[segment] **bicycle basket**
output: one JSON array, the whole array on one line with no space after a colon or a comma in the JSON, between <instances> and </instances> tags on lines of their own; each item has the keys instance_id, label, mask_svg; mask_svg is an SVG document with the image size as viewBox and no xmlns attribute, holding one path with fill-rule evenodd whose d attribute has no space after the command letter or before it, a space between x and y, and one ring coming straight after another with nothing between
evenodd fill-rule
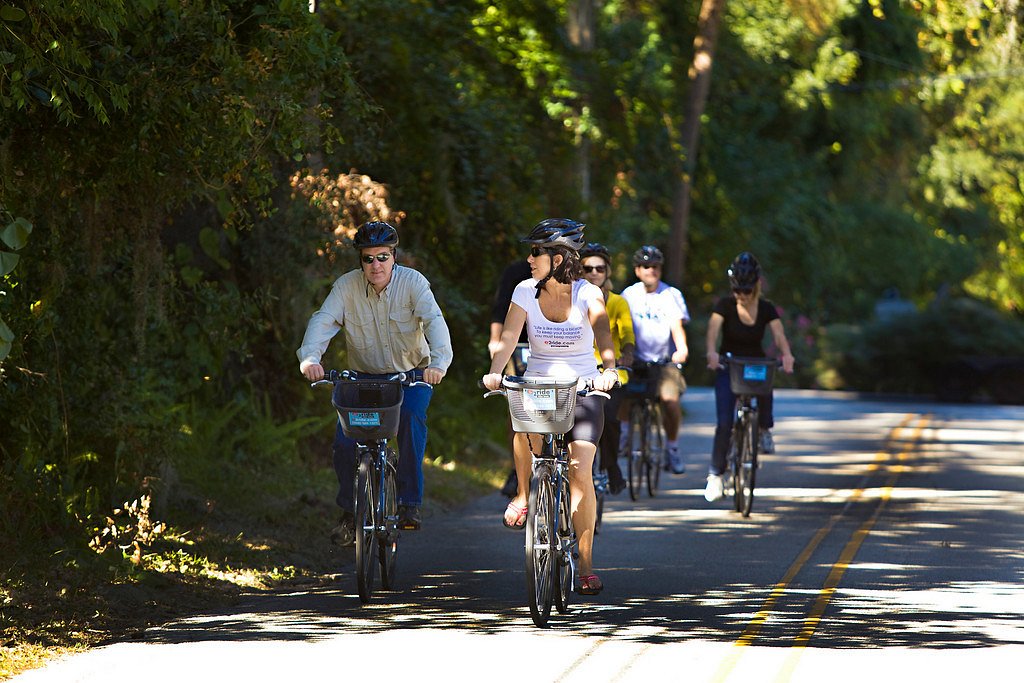
<instances>
[{"instance_id":1,"label":"bicycle basket","mask_svg":"<svg viewBox=\"0 0 1024 683\"><path fill-rule=\"evenodd\" d=\"M771 393L777 362L773 359L740 358L732 357L729 361L730 384L733 394L762 395Z\"/></svg>"},{"instance_id":2,"label":"bicycle basket","mask_svg":"<svg viewBox=\"0 0 1024 683\"><path fill-rule=\"evenodd\" d=\"M503 382L506 392L513 430L517 432L548 434L561 434L568 433L574 425L574 411L577 394L577 380L557 380L549 378L523 378L513 379L505 378Z\"/></svg>"},{"instance_id":3,"label":"bicycle basket","mask_svg":"<svg viewBox=\"0 0 1024 683\"><path fill-rule=\"evenodd\" d=\"M388 438L397 435L404 392L402 383L374 380L354 380L335 383L332 401L338 413L343 432L348 437L357 441L365 441Z\"/></svg>"},{"instance_id":4,"label":"bicycle basket","mask_svg":"<svg viewBox=\"0 0 1024 683\"><path fill-rule=\"evenodd\" d=\"M666 368L660 365L638 364L634 366L628 382L624 385L628 395L633 398L641 398L656 399L660 397L660 389L662 378Z\"/></svg>"}]
</instances>

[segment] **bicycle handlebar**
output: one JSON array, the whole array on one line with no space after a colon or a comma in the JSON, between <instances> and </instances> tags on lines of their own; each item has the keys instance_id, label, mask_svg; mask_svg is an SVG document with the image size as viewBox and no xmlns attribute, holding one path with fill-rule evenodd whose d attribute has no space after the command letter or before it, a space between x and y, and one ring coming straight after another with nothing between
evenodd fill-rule
<instances>
[{"instance_id":1,"label":"bicycle handlebar","mask_svg":"<svg viewBox=\"0 0 1024 683\"><path fill-rule=\"evenodd\" d=\"M577 391L577 395L580 397L595 395L610 399L610 395L603 391L593 389L593 379L586 379L583 388ZM487 391L483 397L486 398L506 392L506 387L502 384L499 389ZM502 375L503 382L507 378L515 380L523 378L510 375ZM478 387L486 389L486 386L482 380L478 380ZM620 388L621 384L617 379L613 388Z\"/></svg>"},{"instance_id":2,"label":"bicycle handlebar","mask_svg":"<svg viewBox=\"0 0 1024 683\"><path fill-rule=\"evenodd\" d=\"M334 384L347 381L353 382L362 379L359 372L352 370L347 370L338 371L333 369L326 372L324 378L311 383L311 387L326 384ZM422 381L423 371L418 369L407 372L401 372L382 378L377 381L398 382L406 386L417 386L419 385L430 386L428 382Z\"/></svg>"},{"instance_id":3,"label":"bicycle handlebar","mask_svg":"<svg viewBox=\"0 0 1024 683\"><path fill-rule=\"evenodd\" d=\"M724 354L719 356L719 369L726 369L729 363L733 358L732 353L728 354ZM761 361L774 360L776 367L780 368L783 367L783 363L781 359L759 358L740 358L743 360L754 360Z\"/></svg>"}]
</instances>

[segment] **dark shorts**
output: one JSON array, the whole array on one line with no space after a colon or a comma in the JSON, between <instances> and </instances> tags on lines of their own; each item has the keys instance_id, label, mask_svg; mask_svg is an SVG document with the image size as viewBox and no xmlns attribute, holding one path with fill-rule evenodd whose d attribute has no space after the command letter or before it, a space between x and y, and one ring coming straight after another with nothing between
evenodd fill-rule
<instances>
[{"instance_id":1,"label":"dark shorts","mask_svg":"<svg viewBox=\"0 0 1024 683\"><path fill-rule=\"evenodd\" d=\"M606 398L598 396L578 397L574 412L575 422L568 438L568 442L577 441L586 441L595 445L599 443L604 427L604 406Z\"/></svg>"}]
</instances>

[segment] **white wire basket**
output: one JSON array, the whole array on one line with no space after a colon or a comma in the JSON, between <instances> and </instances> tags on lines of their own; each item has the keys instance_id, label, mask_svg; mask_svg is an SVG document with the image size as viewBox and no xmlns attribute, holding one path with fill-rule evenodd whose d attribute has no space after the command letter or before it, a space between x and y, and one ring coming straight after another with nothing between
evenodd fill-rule
<instances>
[{"instance_id":1,"label":"white wire basket","mask_svg":"<svg viewBox=\"0 0 1024 683\"><path fill-rule=\"evenodd\" d=\"M549 378L536 378L504 377L502 384L505 389L513 430L517 432L548 434L564 434L569 432L574 424L574 412L577 395L578 379L564 380Z\"/></svg>"}]
</instances>

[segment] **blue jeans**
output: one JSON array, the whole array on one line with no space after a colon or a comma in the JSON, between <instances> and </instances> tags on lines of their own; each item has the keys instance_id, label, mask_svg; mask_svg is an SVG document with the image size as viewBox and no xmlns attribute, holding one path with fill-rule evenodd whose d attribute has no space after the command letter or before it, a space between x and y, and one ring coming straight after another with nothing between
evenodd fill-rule
<instances>
[{"instance_id":1,"label":"blue jeans","mask_svg":"<svg viewBox=\"0 0 1024 683\"><path fill-rule=\"evenodd\" d=\"M713 445L710 473L720 475L725 471L727 454L736 412L735 407L736 396L731 389L730 377L728 369L719 369L716 374L715 383L716 413L717 419ZM756 397L758 409L758 421L760 429L770 429L774 426L773 413L773 398L772 393Z\"/></svg>"},{"instance_id":2,"label":"blue jeans","mask_svg":"<svg viewBox=\"0 0 1024 683\"><path fill-rule=\"evenodd\" d=\"M397 438L399 458L397 468L398 504L408 506L421 506L424 482L422 465L427 441L426 411L434 390L431 386L418 385L405 387ZM341 508L350 512L354 510L353 497L354 475L356 460L356 442L344 435L339 421L336 432L333 450L333 463L339 484L339 489L336 501ZM361 378L372 379L386 378L386 375L359 374Z\"/></svg>"}]
</instances>

